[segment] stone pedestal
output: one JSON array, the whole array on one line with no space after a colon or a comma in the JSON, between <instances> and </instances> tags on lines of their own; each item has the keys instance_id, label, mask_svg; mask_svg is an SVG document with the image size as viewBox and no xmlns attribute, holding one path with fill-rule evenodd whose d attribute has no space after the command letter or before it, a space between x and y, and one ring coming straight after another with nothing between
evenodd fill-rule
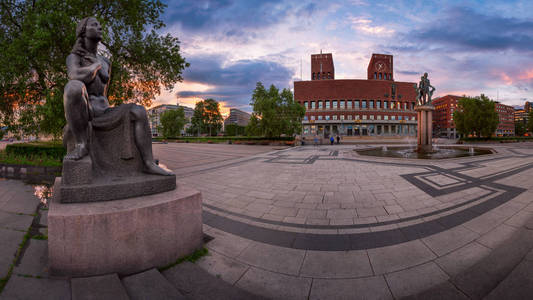
<instances>
[{"instance_id":1,"label":"stone pedestal","mask_svg":"<svg viewBox=\"0 0 533 300\"><path fill-rule=\"evenodd\" d=\"M113 201L82 203L62 203L60 193L55 193L50 204L48 216L48 233L49 265L51 273L58 276L88 276L112 273L124 275L140 272L151 268L164 266L174 262L179 258L190 254L203 246L202 219L202 202L201 193L191 188L180 186L174 190L158 194ZM58 188L61 183L61 178L57 178L54 188Z\"/></svg>"},{"instance_id":2,"label":"stone pedestal","mask_svg":"<svg viewBox=\"0 0 533 300\"><path fill-rule=\"evenodd\" d=\"M417 139L418 143L417 150L419 152L433 152L432 141L432 120L433 112L435 109L433 105L429 104L430 105L416 106L415 109L418 115L418 134Z\"/></svg>"}]
</instances>

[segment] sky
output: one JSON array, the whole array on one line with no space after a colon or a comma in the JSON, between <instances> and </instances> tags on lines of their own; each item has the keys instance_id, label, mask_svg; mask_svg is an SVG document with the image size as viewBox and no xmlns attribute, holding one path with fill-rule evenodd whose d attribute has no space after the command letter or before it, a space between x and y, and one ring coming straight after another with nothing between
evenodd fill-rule
<instances>
[{"instance_id":1,"label":"sky","mask_svg":"<svg viewBox=\"0 0 533 300\"><path fill-rule=\"evenodd\" d=\"M222 103L222 114L227 114L230 107L251 112L250 100L257 81L268 87L273 83L276 87L293 89L293 81L310 80L310 56L320 52L333 54L336 79L365 79L367 66L373 52L394 55L394 78L398 81L418 82L423 72L428 72L432 85L436 87L435 96L442 96L446 94L476 96L482 93L505 104L517 106L533 100L533 1L373 1L365 0L327 1L304 0L292 1L228 0L162 0L168 5L162 17L167 26L160 33L169 33L180 39L182 54L191 65L183 73L184 81L177 83L172 91L164 91L153 104L176 103L192 107L199 99L212 98Z\"/></svg>"}]
</instances>

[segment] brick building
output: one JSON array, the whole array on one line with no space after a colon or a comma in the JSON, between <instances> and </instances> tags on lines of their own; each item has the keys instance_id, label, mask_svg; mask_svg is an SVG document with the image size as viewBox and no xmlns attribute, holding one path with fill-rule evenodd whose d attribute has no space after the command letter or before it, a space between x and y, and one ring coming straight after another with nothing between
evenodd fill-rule
<instances>
[{"instance_id":1,"label":"brick building","mask_svg":"<svg viewBox=\"0 0 533 300\"><path fill-rule=\"evenodd\" d=\"M437 135L452 138L456 138L458 136L453 119L453 113L457 108L458 101L462 96L449 95L448 95L434 99L432 102L435 107L433 118L433 123L434 131ZM514 116L515 112L514 107L495 102L495 109L499 116L499 123L497 129L494 134L498 136L507 135L514 135Z\"/></svg>"},{"instance_id":2,"label":"brick building","mask_svg":"<svg viewBox=\"0 0 533 300\"><path fill-rule=\"evenodd\" d=\"M335 79L334 63L331 53L323 54L311 54L311 81L294 81L294 99L306 108L306 112L303 122L303 135L318 135L326 137L339 134L346 136L369 136L384 135L401 136L416 135L416 113L414 109L416 97L414 83L394 81L393 64L393 55L372 54L367 70L367 79Z\"/></svg>"},{"instance_id":3,"label":"brick building","mask_svg":"<svg viewBox=\"0 0 533 300\"><path fill-rule=\"evenodd\" d=\"M506 105L496 102L495 104L495 108L498 113L499 117L499 123L495 134L498 136L507 136L515 134L514 117L514 107Z\"/></svg>"},{"instance_id":4,"label":"brick building","mask_svg":"<svg viewBox=\"0 0 533 300\"><path fill-rule=\"evenodd\" d=\"M453 113L457 108L457 103L461 96L447 95L434 99L432 102L435 108L433 116L433 129L436 135L440 137L457 138L458 136L453 119Z\"/></svg>"}]
</instances>

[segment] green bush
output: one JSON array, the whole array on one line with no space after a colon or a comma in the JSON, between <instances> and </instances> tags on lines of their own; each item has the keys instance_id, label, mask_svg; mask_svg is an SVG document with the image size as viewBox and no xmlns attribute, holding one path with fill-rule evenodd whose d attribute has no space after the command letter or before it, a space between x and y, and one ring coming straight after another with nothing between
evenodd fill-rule
<instances>
[{"instance_id":1,"label":"green bush","mask_svg":"<svg viewBox=\"0 0 533 300\"><path fill-rule=\"evenodd\" d=\"M56 159L62 160L66 154L66 150L63 146L61 142L32 142L28 143L21 143L11 144L7 145L5 151L7 155L11 155L28 157L32 157L41 156Z\"/></svg>"},{"instance_id":2,"label":"green bush","mask_svg":"<svg viewBox=\"0 0 533 300\"><path fill-rule=\"evenodd\" d=\"M507 137L466 137L460 139L463 141L468 142L495 141L493 142L506 141L533 141L533 137L529 136L509 136Z\"/></svg>"}]
</instances>

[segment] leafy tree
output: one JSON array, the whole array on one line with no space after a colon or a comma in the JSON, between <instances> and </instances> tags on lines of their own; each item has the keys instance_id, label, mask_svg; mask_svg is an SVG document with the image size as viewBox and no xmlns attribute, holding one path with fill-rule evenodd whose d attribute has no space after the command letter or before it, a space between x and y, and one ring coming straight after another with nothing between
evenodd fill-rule
<instances>
[{"instance_id":1,"label":"leafy tree","mask_svg":"<svg viewBox=\"0 0 533 300\"><path fill-rule=\"evenodd\" d=\"M147 106L160 92L162 87L170 90L175 83L182 80L182 70L189 65L180 54L179 40L169 34L161 35L157 33L165 26L160 18L166 6L159 0L133 0L113 1L91 0L0 0L0 44L3 50L0 59L0 116L9 127L30 133L36 131L59 135L65 123L63 107L63 89L68 80L66 72L65 60L74 45L77 22L88 16L94 16L102 23L103 33L103 46L99 50L100 54L109 58L112 66L108 98L112 105L127 102L134 102Z\"/></svg>"},{"instance_id":2,"label":"leafy tree","mask_svg":"<svg viewBox=\"0 0 533 300\"><path fill-rule=\"evenodd\" d=\"M253 108L252 118L254 118L254 127L256 122L262 136L270 137L281 136L282 134L293 135L300 132L302 119L305 113L304 107L294 101L292 92L288 89L284 89L280 92L273 84L267 91L264 87L261 82L258 82L253 93L251 104ZM252 124L252 119L250 123Z\"/></svg>"},{"instance_id":3,"label":"leafy tree","mask_svg":"<svg viewBox=\"0 0 533 300\"><path fill-rule=\"evenodd\" d=\"M245 134L248 136L260 136L261 134L261 129L259 124L259 120L256 115L252 114L252 115L248 124L245 129Z\"/></svg>"},{"instance_id":4,"label":"leafy tree","mask_svg":"<svg viewBox=\"0 0 533 300\"><path fill-rule=\"evenodd\" d=\"M222 126L222 122L223 118L220 112L220 106L218 102L213 99L206 99L196 103L193 116L191 121L192 125L191 132L204 134L206 133L210 135L216 135L220 130Z\"/></svg>"},{"instance_id":5,"label":"leafy tree","mask_svg":"<svg viewBox=\"0 0 533 300\"><path fill-rule=\"evenodd\" d=\"M236 124L229 124L225 126L224 130L224 134L227 136L235 136L244 135L245 133L245 126L243 126Z\"/></svg>"},{"instance_id":6,"label":"leafy tree","mask_svg":"<svg viewBox=\"0 0 533 300\"><path fill-rule=\"evenodd\" d=\"M179 107L178 109L174 109L165 111L160 117L160 121L161 125L160 127L162 134L165 138L171 137L175 137L180 136L182 130L184 126L187 122L184 111L183 107Z\"/></svg>"},{"instance_id":7,"label":"leafy tree","mask_svg":"<svg viewBox=\"0 0 533 300\"><path fill-rule=\"evenodd\" d=\"M518 122L516 123L515 124L515 136L523 136L526 132L526 128L523 122Z\"/></svg>"},{"instance_id":8,"label":"leafy tree","mask_svg":"<svg viewBox=\"0 0 533 300\"><path fill-rule=\"evenodd\" d=\"M472 135L480 137L482 136L489 137L494 133L499 123L499 116L495 109L495 103L483 94L481 96L475 97L463 97L458 102L458 109L453 114L454 122L458 131L464 135Z\"/></svg>"},{"instance_id":9,"label":"leafy tree","mask_svg":"<svg viewBox=\"0 0 533 300\"><path fill-rule=\"evenodd\" d=\"M533 110L529 110L531 111L528 114L528 116L527 129L528 132L533 132Z\"/></svg>"}]
</instances>

